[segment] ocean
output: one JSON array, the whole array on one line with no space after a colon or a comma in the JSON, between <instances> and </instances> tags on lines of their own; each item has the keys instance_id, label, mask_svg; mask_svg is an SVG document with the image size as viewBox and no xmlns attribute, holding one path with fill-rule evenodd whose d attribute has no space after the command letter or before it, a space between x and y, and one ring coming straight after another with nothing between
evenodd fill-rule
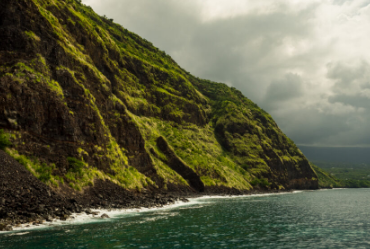
<instances>
[{"instance_id":1,"label":"ocean","mask_svg":"<svg viewBox=\"0 0 370 249\"><path fill-rule=\"evenodd\" d=\"M112 218L104 220L99 218L93 218L86 215L78 216L73 220L62 222L58 222L38 227L19 228L12 232L0 233L0 248L101 248L256 248L370 248L370 189L333 189L335 190L297 191L290 193L243 196L217 197L205 197L190 199L190 203L179 203L175 205L157 209L125 210L100 210L101 214L106 213Z\"/></svg>"}]
</instances>

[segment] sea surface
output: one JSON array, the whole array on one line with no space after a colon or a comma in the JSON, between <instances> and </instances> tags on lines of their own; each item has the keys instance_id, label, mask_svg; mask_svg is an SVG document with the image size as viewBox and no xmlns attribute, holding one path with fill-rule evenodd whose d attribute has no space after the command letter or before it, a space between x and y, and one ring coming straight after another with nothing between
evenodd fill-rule
<instances>
[{"instance_id":1,"label":"sea surface","mask_svg":"<svg viewBox=\"0 0 370 249\"><path fill-rule=\"evenodd\" d=\"M111 211L109 220L93 219L86 216L81 216L72 221L62 223L58 223L54 226L35 227L14 231L10 233L0 233L0 248L101 248L242 248L370 248L370 189L337 189L335 190L305 191L297 191L292 193L235 197L208 197L192 199L189 203L176 205L160 209L146 210Z\"/></svg>"}]
</instances>

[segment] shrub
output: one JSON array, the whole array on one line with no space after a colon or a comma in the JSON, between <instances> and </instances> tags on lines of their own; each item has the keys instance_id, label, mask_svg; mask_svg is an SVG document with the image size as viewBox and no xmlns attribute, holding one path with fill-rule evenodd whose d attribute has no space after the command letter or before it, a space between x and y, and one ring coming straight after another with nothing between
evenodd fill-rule
<instances>
[{"instance_id":1,"label":"shrub","mask_svg":"<svg viewBox=\"0 0 370 249\"><path fill-rule=\"evenodd\" d=\"M252 180L251 183L252 186L257 186L257 185L261 187L268 187L270 184L266 178L262 178L260 179L256 178Z\"/></svg>"},{"instance_id":2,"label":"shrub","mask_svg":"<svg viewBox=\"0 0 370 249\"><path fill-rule=\"evenodd\" d=\"M59 176L54 176L55 180L59 181L61 184L64 184L64 180L63 177Z\"/></svg>"},{"instance_id":3,"label":"shrub","mask_svg":"<svg viewBox=\"0 0 370 249\"><path fill-rule=\"evenodd\" d=\"M73 157L69 157L67 158L69 165L69 172L71 172L75 173L80 176L82 175L82 170L85 164L85 163Z\"/></svg>"},{"instance_id":4,"label":"shrub","mask_svg":"<svg viewBox=\"0 0 370 249\"><path fill-rule=\"evenodd\" d=\"M260 180L257 178L254 179L250 182L252 186L255 186L260 184Z\"/></svg>"},{"instance_id":5,"label":"shrub","mask_svg":"<svg viewBox=\"0 0 370 249\"><path fill-rule=\"evenodd\" d=\"M36 171L39 175L38 177L40 181L47 183L47 182L51 180L52 176L52 171L54 170L55 166L56 165L52 164L49 166L45 163L42 163L38 169Z\"/></svg>"},{"instance_id":6,"label":"shrub","mask_svg":"<svg viewBox=\"0 0 370 249\"><path fill-rule=\"evenodd\" d=\"M12 144L11 143L9 140L9 135L5 133L3 129L0 129L0 149L3 150L7 147L8 147Z\"/></svg>"},{"instance_id":7,"label":"shrub","mask_svg":"<svg viewBox=\"0 0 370 249\"><path fill-rule=\"evenodd\" d=\"M268 187L270 184L266 178L264 178L260 179L261 183L259 184L265 187Z\"/></svg>"},{"instance_id":8,"label":"shrub","mask_svg":"<svg viewBox=\"0 0 370 249\"><path fill-rule=\"evenodd\" d=\"M10 156L14 158L17 162L24 166L29 172L41 181L50 186L58 187L60 182L63 185L64 181L63 177L59 176L55 176L52 174L57 165L53 164L53 163L49 165L45 163L41 163L37 158L28 158L28 157L24 155L20 155L17 150L12 149L8 149L7 152Z\"/></svg>"}]
</instances>

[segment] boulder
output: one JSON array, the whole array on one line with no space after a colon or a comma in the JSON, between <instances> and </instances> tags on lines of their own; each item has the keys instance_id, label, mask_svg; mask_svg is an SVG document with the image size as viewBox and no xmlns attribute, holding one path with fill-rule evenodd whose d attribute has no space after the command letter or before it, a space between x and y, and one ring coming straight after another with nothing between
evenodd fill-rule
<instances>
[{"instance_id":1,"label":"boulder","mask_svg":"<svg viewBox=\"0 0 370 249\"><path fill-rule=\"evenodd\" d=\"M11 231L14 229L9 225L8 225L0 223L0 231Z\"/></svg>"},{"instance_id":2,"label":"boulder","mask_svg":"<svg viewBox=\"0 0 370 249\"><path fill-rule=\"evenodd\" d=\"M0 208L0 218L4 218L8 216L7 212L2 208Z\"/></svg>"},{"instance_id":3,"label":"boulder","mask_svg":"<svg viewBox=\"0 0 370 249\"><path fill-rule=\"evenodd\" d=\"M101 215L101 218L105 219L106 218L111 218L106 214L105 213Z\"/></svg>"},{"instance_id":4,"label":"boulder","mask_svg":"<svg viewBox=\"0 0 370 249\"><path fill-rule=\"evenodd\" d=\"M70 217L67 215L62 215L60 218L60 220L65 221Z\"/></svg>"}]
</instances>

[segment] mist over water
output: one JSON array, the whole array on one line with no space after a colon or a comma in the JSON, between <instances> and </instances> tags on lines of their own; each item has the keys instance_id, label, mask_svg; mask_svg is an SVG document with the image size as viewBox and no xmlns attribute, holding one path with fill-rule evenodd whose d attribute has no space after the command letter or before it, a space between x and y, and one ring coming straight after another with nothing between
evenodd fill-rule
<instances>
[{"instance_id":1,"label":"mist over water","mask_svg":"<svg viewBox=\"0 0 370 249\"><path fill-rule=\"evenodd\" d=\"M288 194L226 198L205 198L193 199L190 204L175 207L144 212L131 212L115 215L113 219L102 222L92 221L92 223L63 225L45 229L26 230L0 234L0 248L366 248L370 247L370 189L337 189L339 190L307 191Z\"/></svg>"}]
</instances>

